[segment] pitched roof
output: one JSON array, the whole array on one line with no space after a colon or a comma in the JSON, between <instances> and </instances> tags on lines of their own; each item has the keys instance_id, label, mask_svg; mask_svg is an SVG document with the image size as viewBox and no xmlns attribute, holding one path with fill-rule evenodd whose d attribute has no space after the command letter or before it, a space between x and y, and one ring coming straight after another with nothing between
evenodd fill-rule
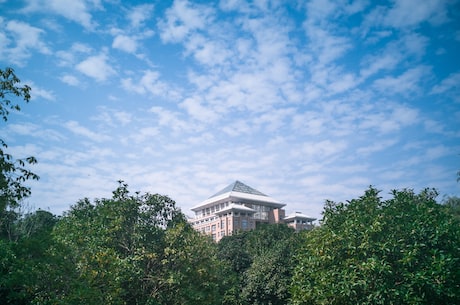
<instances>
[{"instance_id":1,"label":"pitched roof","mask_svg":"<svg viewBox=\"0 0 460 305\"><path fill-rule=\"evenodd\" d=\"M311 221L315 221L316 219L316 218L309 216L300 212L295 212L289 215L284 218L285 221L290 220L299 219Z\"/></svg>"},{"instance_id":2,"label":"pitched roof","mask_svg":"<svg viewBox=\"0 0 460 305\"><path fill-rule=\"evenodd\" d=\"M191 209L193 211L197 211L200 209L211 206L217 203L225 201L231 199L247 201L254 202L258 202L261 204L278 208L285 206L286 205L282 203L243 183L239 181L234 182Z\"/></svg>"},{"instance_id":3,"label":"pitched roof","mask_svg":"<svg viewBox=\"0 0 460 305\"><path fill-rule=\"evenodd\" d=\"M257 190L237 180L220 191L213 195L208 198L211 198L216 197L225 193L232 192L237 192L262 196L264 196L268 197L268 196Z\"/></svg>"}]
</instances>

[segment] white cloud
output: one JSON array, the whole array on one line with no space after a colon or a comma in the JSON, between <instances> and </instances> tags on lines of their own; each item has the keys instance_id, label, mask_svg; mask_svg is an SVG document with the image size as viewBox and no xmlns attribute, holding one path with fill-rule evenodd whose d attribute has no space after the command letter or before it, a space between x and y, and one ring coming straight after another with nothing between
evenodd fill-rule
<instances>
[{"instance_id":1,"label":"white cloud","mask_svg":"<svg viewBox=\"0 0 460 305\"><path fill-rule=\"evenodd\" d=\"M151 94L157 96L172 98L176 98L180 94L166 83L160 80L160 74L158 71L150 70L145 70L143 74L139 81L135 82L132 78L126 78L121 80L122 86L125 90L135 92L139 94Z\"/></svg>"},{"instance_id":2,"label":"white cloud","mask_svg":"<svg viewBox=\"0 0 460 305\"><path fill-rule=\"evenodd\" d=\"M180 105L180 107L184 108L191 117L199 121L203 122L207 122L208 124L217 120L219 116L211 109L209 107L203 106L201 102L198 99L194 98L186 98Z\"/></svg>"},{"instance_id":3,"label":"white cloud","mask_svg":"<svg viewBox=\"0 0 460 305\"><path fill-rule=\"evenodd\" d=\"M364 58L361 62L361 66L360 75L365 79L376 74L381 71L386 71L394 69L400 61L402 56L397 52L392 52L390 53L388 49L384 54L381 54Z\"/></svg>"},{"instance_id":4,"label":"white cloud","mask_svg":"<svg viewBox=\"0 0 460 305\"><path fill-rule=\"evenodd\" d=\"M390 26L397 27L416 26L423 22L428 21L437 24L445 22L447 20L446 15L446 7L447 1L442 0L430 1L425 1L421 2L417 0L396 0L394 5L387 13L384 20L385 24Z\"/></svg>"},{"instance_id":5,"label":"white cloud","mask_svg":"<svg viewBox=\"0 0 460 305\"><path fill-rule=\"evenodd\" d=\"M79 43L73 43L70 49L66 51L62 50L56 52L56 56L59 60L58 65L66 67L70 67L74 65L77 60L77 56L78 57L82 54L88 54L92 51L91 47L85 44Z\"/></svg>"},{"instance_id":6,"label":"white cloud","mask_svg":"<svg viewBox=\"0 0 460 305\"><path fill-rule=\"evenodd\" d=\"M27 136L29 136L46 140L57 141L61 141L65 139L65 136L60 133L60 132L53 129L45 128L41 125L36 124L26 122L28 123L14 124L8 124L9 133Z\"/></svg>"},{"instance_id":7,"label":"white cloud","mask_svg":"<svg viewBox=\"0 0 460 305\"><path fill-rule=\"evenodd\" d=\"M160 126L167 127L176 132L179 131L187 131L192 132L193 128L185 121L180 118L180 114L163 108L162 107L154 106L149 111L157 115L158 119L157 124Z\"/></svg>"},{"instance_id":8,"label":"white cloud","mask_svg":"<svg viewBox=\"0 0 460 305\"><path fill-rule=\"evenodd\" d=\"M0 53L6 53L10 61L17 65L22 66L26 64L26 60L30 57L32 51L37 51L43 54L50 54L52 53L47 44L43 41L42 36L45 32L43 30L21 21L12 20L6 24L5 29L7 31L6 35L2 34L4 41L0 43ZM14 46L8 49L9 43L14 41ZM8 40L7 36L11 36L13 38Z\"/></svg>"},{"instance_id":9,"label":"white cloud","mask_svg":"<svg viewBox=\"0 0 460 305\"><path fill-rule=\"evenodd\" d=\"M26 81L26 82L31 88L31 98L33 99L37 99L42 98L48 100L53 101L56 99L55 95L52 91L44 89L34 83L35 82L30 81Z\"/></svg>"},{"instance_id":10,"label":"white cloud","mask_svg":"<svg viewBox=\"0 0 460 305\"><path fill-rule=\"evenodd\" d=\"M301 134L312 135L318 135L322 133L325 129L327 125L327 120L321 113L309 112L304 113L299 113L293 116L292 123L292 128Z\"/></svg>"},{"instance_id":11,"label":"white cloud","mask_svg":"<svg viewBox=\"0 0 460 305\"><path fill-rule=\"evenodd\" d=\"M429 67L425 66L420 66L408 70L398 76L386 76L378 79L373 82L373 86L378 90L387 94L400 94L408 96L415 93L418 93L420 89L421 81L423 79L430 73Z\"/></svg>"},{"instance_id":12,"label":"white cloud","mask_svg":"<svg viewBox=\"0 0 460 305\"><path fill-rule=\"evenodd\" d=\"M414 125L420 122L419 111L417 108L391 103L387 103L386 105L380 104L380 106L371 108L366 112L362 112L362 117L358 125L359 130L369 132L377 131L380 133L385 134L393 132L399 132L403 126L404 127Z\"/></svg>"},{"instance_id":13,"label":"white cloud","mask_svg":"<svg viewBox=\"0 0 460 305\"><path fill-rule=\"evenodd\" d=\"M433 87L431 91L431 94L442 94L453 89L455 92L459 92L460 84L460 73L452 73L438 84Z\"/></svg>"},{"instance_id":14,"label":"white cloud","mask_svg":"<svg viewBox=\"0 0 460 305\"><path fill-rule=\"evenodd\" d=\"M144 5L139 5L132 8L129 12L127 16L128 20L130 21L130 25L135 28L137 28L143 25L144 21L148 20L149 19L154 8L154 5L148 4L142 4Z\"/></svg>"},{"instance_id":15,"label":"white cloud","mask_svg":"<svg viewBox=\"0 0 460 305\"><path fill-rule=\"evenodd\" d=\"M137 41L131 36L121 35L117 35L114 39L113 44L112 42L112 47L123 51L129 53L135 53L137 48Z\"/></svg>"},{"instance_id":16,"label":"white cloud","mask_svg":"<svg viewBox=\"0 0 460 305\"><path fill-rule=\"evenodd\" d=\"M322 160L331 158L343 152L347 148L348 144L345 140L335 141L327 140L323 140L318 142L307 142L303 143L300 152L303 156L304 155L311 160L321 159Z\"/></svg>"},{"instance_id":17,"label":"white cloud","mask_svg":"<svg viewBox=\"0 0 460 305\"><path fill-rule=\"evenodd\" d=\"M104 54L98 55L89 57L78 64L77 63L76 69L87 76L95 79L100 82L104 81L108 78L116 73L114 69L108 64L108 56Z\"/></svg>"},{"instance_id":18,"label":"white cloud","mask_svg":"<svg viewBox=\"0 0 460 305\"><path fill-rule=\"evenodd\" d=\"M431 147L426 150L425 157L428 160L432 160L437 159L443 157L452 153L450 149L447 147L443 145L437 145L439 146Z\"/></svg>"},{"instance_id":19,"label":"white cloud","mask_svg":"<svg viewBox=\"0 0 460 305\"><path fill-rule=\"evenodd\" d=\"M194 35L187 44L187 53L192 53L197 61L202 64L211 66L216 65L224 65L227 60L231 55L231 53L226 47L226 46L219 41L208 39L201 35Z\"/></svg>"},{"instance_id":20,"label":"white cloud","mask_svg":"<svg viewBox=\"0 0 460 305\"><path fill-rule=\"evenodd\" d=\"M400 43L402 46L402 51L406 53L408 54L406 55L414 55L418 57L420 57L424 55L427 47L429 43L429 39L426 37L422 35L415 33L410 33L402 36Z\"/></svg>"},{"instance_id":21,"label":"white cloud","mask_svg":"<svg viewBox=\"0 0 460 305\"><path fill-rule=\"evenodd\" d=\"M315 54L318 61L320 65L319 69L322 69L324 65L328 64L341 57L347 51L352 47L351 41L348 38L332 34L320 27L310 24L306 24L306 28L305 26L307 36L311 41L311 51Z\"/></svg>"},{"instance_id":22,"label":"white cloud","mask_svg":"<svg viewBox=\"0 0 460 305\"><path fill-rule=\"evenodd\" d=\"M29 0L26 9L25 7L22 11L26 13L39 11L41 12L54 13L59 15L72 21L76 22L80 24L87 29L92 29L95 25L92 20L91 14L89 13L88 2L91 3L91 1L79 0L66 1L58 0Z\"/></svg>"},{"instance_id":23,"label":"white cloud","mask_svg":"<svg viewBox=\"0 0 460 305\"><path fill-rule=\"evenodd\" d=\"M115 118L122 126L126 125L132 121L132 115L133 114L122 111L118 111L113 114Z\"/></svg>"},{"instance_id":24,"label":"white cloud","mask_svg":"<svg viewBox=\"0 0 460 305\"><path fill-rule=\"evenodd\" d=\"M113 129L115 127L121 126L125 126L132 122L133 114L128 112L124 111L117 110L103 106L104 107L98 107L98 114L90 118L96 121L103 124L101 128L105 128L109 127Z\"/></svg>"},{"instance_id":25,"label":"white cloud","mask_svg":"<svg viewBox=\"0 0 460 305\"><path fill-rule=\"evenodd\" d=\"M387 140L383 140L379 139L378 142L373 143L370 145L363 147L358 148L356 151L358 154L366 156L367 155L375 153L380 151L385 150L394 145L395 145L398 141L394 139Z\"/></svg>"},{"instance_id":26,"label":"white cloud","mask_svg":"<svg viewBox=\"0 0 460 305\"><path fill-rule=\"evenodd\" d=\"M143 143L148 142L146 143L151 143L159 133L159 131L157 127L145 127L137 130L136 133L130 135L130 139L131 139L137 143Z\"/></svg>"},{"instance_id":27,"label":"white cloud","mask_svg":"<svg viewBox=\"0 0 460 305\"><path fill-rule=\"evenodd\" d=\"M175 0L172 7L166 11L166 20L161 20L158 25L161 31L161 37L164 42L177 42L181 41L189 34L193 31L205 28L212 12L208 7L193 4L186 0Z\"/></svg>"},{"instance_id":28,"label":"white cloud","mask_svg":"<svg viewBox=\"0 0 460 305\"><path fill-rule=\"evenodd\" d=\"M71 131L73 133L77 135L82 136L91 140L95 142L103 142L107 141L111 139L111 137L107 135L95 132L79 124L78 122L74 121L69 121L64 124L64 127Z\"/></svg>"},{"instance_id":29,"label":"white cloud","mask_svg":"<svg viewBox=\"0 0 460 305\"><path fill-rule=\"evenodd\" d=\"M77 77L76 77L72 75L67 74L60 77L60 79L61 81L71 86L79 86L80 84L80 82Z\"/></svg>"}]
</instances>

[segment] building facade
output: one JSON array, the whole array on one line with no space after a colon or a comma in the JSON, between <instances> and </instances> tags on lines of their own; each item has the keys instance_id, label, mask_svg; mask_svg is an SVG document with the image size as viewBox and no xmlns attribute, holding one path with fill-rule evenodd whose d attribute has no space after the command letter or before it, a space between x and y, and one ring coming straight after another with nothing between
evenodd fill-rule
<instances>
[{"instance_id":1,"label":"building facade","mask_svg":"<svg viewBox=\"0 0 460 305\"><path fill-rule=\"evenodd\" d=\"M204 234L212 236L213 240L218 241L225 236L230 235L237 231L243 231L255 229L258 224L265 223L271 224L280 223L285 223L285 215L284 204L239 181L236 181L191 209L195 213L195 217L189 220L193 227ZM300 214L289 218L287 224L297 230L300 230L302 222L309 220L310 227L305 224L305 228L312 228L312 222L316 219Z\"/></svg>"}]
</instances>

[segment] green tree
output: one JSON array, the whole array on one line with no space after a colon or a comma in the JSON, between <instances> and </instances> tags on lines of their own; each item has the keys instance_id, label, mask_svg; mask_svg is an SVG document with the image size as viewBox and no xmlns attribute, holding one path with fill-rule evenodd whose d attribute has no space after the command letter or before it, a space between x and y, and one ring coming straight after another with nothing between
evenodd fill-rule
<instances>
[{"instance_id":1,"label":"green tree","mask_svg":"<svg viewBox=\"0 0 460 305\"><path fill-rule=\"evenodd\" d=\"M260 226L255 230L248 232L246 247L252 258L252 264L244 273L242 291L242 297L246 304L263 305L279 305L286 304L290 296L289 287L293 272L294 266L293 255L298 245L297 235L293 229L283 224L278 224L274 225L264 225Z\"/></svg>"},{"instance_id":2,"label":"green tree","mask_svg":"<svg viewBox=\"0 0 460 305\"><path fill-rule=\"evenodd\" d=\"M226 277L228 266L217 259L217 246L210 238L201 234L195 230L188 224L184 223L176 226L166 231L164 253L161 270L165 270L162 276L162 281L165 289L158 291L157 299L161 300L161 304L205 304L213 305L222 303L222 299L231 280Z\"/></svg>"},{"instance_id":3,"label":"green tree","mask_svg":"<svg viewBox=\"0 0 460 305\"><path fill-rule=\"evenodd\" d=\"M382 200L377 190L370 187L363 196L345 203L326 202L322 225L307 234L297 255L298 260L291 287L293 304L460 304L460 237L459 224L445 207L435 201L436 191L427 189L416 195L412 190L392 191L393 199Z\"/></svg>"},{"instance_id":4,"label":"green tree","mask_svg":"<svg viewBox=\"0 0 460 305\"><path fill-rule=\"evenodd\" d=\"M157 194L130 194L127 185L121 181L119 187L114 191L112 199L98 199L93 203L86 199L80 201L61 219L53 232L57 244L51 251L57 272L49 278L50 288L40 299L40 303L95 304L218 304L221 295L218 284L222 281L217 263L215 244L196 232L190 227L181 211L169 197Z\"/></svg>"},{"instance_id":5,"label":"green tree","mask_svg":"<svg viewBox=\"0 0 460 305\"><path fill-rule=\"evenodd\" d=\"M49 256L47 252L53 241L51 235L53 228L58 220L54 215L45 211L39 210L35 212L27 214L14 223L13 234L14 240L0 240L0 298L3 304L30 304L46 287L47 283L43 280L49 272Z\"/></svg>"},{"instance_id":6,"label":"green tree","mask_svg":"<svg viewBox=\"0 0 460 305\"><path fill-rule=\"evenodd\" d=\"M15 215L10 213L9 209L17 208L21 200L29 196L31 192L29 187L25 186L24 182L29 179L39 180L38 176L26 168L26 164L33 164L37 162L36 158L31 156L23 159L16 159L10 154L6 152L7 146L6 142L0 138L0 227L4 228L5 219L9 219ZM4 122L6 122L11 111L21 111L20 104L13 101L11 98L18 98L23 100L23 102L28 103L31 97L30 94L31 89L28 85L20 86L20 80L15 74L13 68L7 68L3 70L0 68L0 115Z\"/></svg>"},{"instance_id":7,"label":"green tree","mask_svg":"<svg viewBox=\"0 0 460 305\"><path fill-rule=\"evenodd\" d=\"M227 291L226 304L286 304L290 296L289 288L294 266L293 255L298 244L297 240L298 236L293 230L285 225L261 225L255 230L241 232L235 235L225 237L218 243L219 251L219 258L228 263L231 267L232 273L235 278L233 287Z\"/></svg>"},{"instance_id":8,"label":"green tree","mask_svg":"<svg viewBox=\"0 0 460 305\"><path fill-rule=\"evenodd\" d=\"M456 196L450 196L443 199L442 204L444 204L451 212L457 220L460 220L460 198Z\"/></svg>"}]
</instances>

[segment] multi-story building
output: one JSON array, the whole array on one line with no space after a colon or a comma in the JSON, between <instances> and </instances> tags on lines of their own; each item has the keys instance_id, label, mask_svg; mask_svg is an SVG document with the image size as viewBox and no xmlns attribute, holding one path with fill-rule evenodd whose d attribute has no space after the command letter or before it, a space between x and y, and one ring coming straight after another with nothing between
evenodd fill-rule
<instances>
[{"instance_id":1,"label":"multi-story building","mask_svg":"<svg viewBox=\"0 0 460 305\"><path fill-rule=\"evenodd\" d=\"M195 229L205 234L211 235L214 240L218 241L223 237L237 231L255 229L258 224L265 223L285 223L285 217L284 204L239 181L236 181L191 209L195 212L195 218L189 220ZM309 221L310 226L315 219L302 214L302 216L299 214L289 218L287 224L293 227L297 230L301 228L307 228L307 224L303 227L297 224L302 224L302 221Z\"/></svg>"}]
</instances>

